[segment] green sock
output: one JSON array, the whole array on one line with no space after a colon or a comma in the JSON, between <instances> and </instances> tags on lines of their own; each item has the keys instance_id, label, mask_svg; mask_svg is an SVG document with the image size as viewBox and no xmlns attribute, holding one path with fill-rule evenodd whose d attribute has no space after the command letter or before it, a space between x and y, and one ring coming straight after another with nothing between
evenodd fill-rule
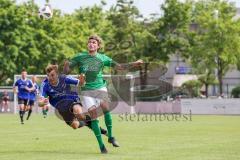
<instances>
[{"instance_id":1,"label":"green sock","mask_svg":"<svg viewBox=\"0 0 240 160\"><path fill-rule=\"evenodd\" d=\"M91 125L91 127L96 137L100 148L102 148L104 146L103 141L101 135L100 129L98 123L100 122L97 120L92 120Z\"/></svg>"},{"instance_id":2,"label":"green sock","mask_svg":"<svg viewBox=\"0 0 240 160\"><path fill-rule=\"evenodd\" d=\"M47 111L49 110L42 110L43 115L46 116L47 116Z\"/></svg>"},{"instance_id":3,"label":"green sock","mask_svg":"<svg viewBox=\"0 0 240 160\"><path fill-rule=\"evenodd\" d=\"M105 123L105 124L107 128L108 133L108 137L111 138L112 136L112 119L111 115L109 111L107 111L107 113L106 111L104 115Z\"/></svg>"}]
</instances>

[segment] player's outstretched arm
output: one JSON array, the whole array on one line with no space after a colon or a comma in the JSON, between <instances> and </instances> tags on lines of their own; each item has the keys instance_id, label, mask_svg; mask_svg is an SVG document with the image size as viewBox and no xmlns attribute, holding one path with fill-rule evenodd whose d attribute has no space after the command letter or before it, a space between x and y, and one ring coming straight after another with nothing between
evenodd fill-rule
<instances>
[{"instance_id":1,"label":"player's outstretched arm","mask_svg":"<svg viewBox=\"0 0 240 160\"><path fill-rule=\"evenodd\" d=\"M116 64L114 68L118 70L123 70L127 67L124 65L120 64Z\"/></svg>"},{"instance_id":2,"label":"player's outstretched arm","mask_svg":"<svg viewBox=\"0 0 240 160\"><path fill-rule=\"evenodd\" d=\"M144 61L140 59L136 61L131 63L131 64L133 67L137 67L144 63Z\"/></svg>"},{"instance_id":3,"label":"player's outstretched arm","mask_svg":"<svg viewBox=\"0 0 240 160\"><path fill-rule=\"evenodd\" d=\"M64 64L63 70L64 74L69 74L71 71L70 67L70 63L67 59L66 61L65 59Z\"/></svg>"},{"instance_id":4,"label":"player's outstretched arm","mask_svg":"<svg viewBox=\"0 0 240 160\"><path fill-rule=\"evenodd\" d=\"M133 67L137 67L144 63L144 61L140 59L138 60L137 61L126 64L116 64L115 67L117 70L121 70Z\"/></svg>"}]
</instances>

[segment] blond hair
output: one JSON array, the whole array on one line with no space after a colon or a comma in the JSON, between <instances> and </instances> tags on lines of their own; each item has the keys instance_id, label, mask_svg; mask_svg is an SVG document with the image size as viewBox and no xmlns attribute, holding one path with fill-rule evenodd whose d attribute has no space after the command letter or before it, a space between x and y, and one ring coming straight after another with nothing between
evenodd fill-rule
<instances>
[{"instance_id":1,"label":"blond hair","mask_svg":"<svg viewBox=\"0 0 240 160\"><path fill-rule=\"evenodd\" d=\"M88 39L88 41L92 39L97 41L98 43L99 49L98 50L102 48L103 42L101 37L97 35L91 35Z\"/></svg>"},{"instance_id":2,"label":"blond hair","mask_svg":"<svg viewBox=\"0 0 240 160\"><path fill-rule=\"evenodd\" d=\"M45 69L46 73L48 74L53 70L55 70L58 74L58 65L53 65L52 64L48 65Z\"/></svg>"}]
</instances>

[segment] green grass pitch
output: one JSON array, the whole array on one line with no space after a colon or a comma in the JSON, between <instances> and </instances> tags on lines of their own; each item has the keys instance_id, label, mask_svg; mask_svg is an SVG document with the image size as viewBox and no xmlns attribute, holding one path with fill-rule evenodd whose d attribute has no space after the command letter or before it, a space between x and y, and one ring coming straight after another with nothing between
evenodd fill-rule
<instances>
[{"instance_id":1,"label":"green grass pitch","mask_svg":"<svg viewBox=\"0 0 240 160\"><path fill-rule=\"evenodd\" d=\"M0 160L88 160L240 160L240 116L193 116L191 121L145 121L139 120L127 121L118 115L113 115L114 133L121 146L120 148L114 148L107 142L107 138L103 137L104 141L109 153L104 155L100 154L96 140L92 132L86 127L80 129L74 130L67 126L54 115L50 116L45 119L40 115L32 115L29 121L25 121L24 125L20 125L18 115L14 115L0 114ZM100 119L100 124L105 127L102 119Z\"/></svg>"}]
</instances>

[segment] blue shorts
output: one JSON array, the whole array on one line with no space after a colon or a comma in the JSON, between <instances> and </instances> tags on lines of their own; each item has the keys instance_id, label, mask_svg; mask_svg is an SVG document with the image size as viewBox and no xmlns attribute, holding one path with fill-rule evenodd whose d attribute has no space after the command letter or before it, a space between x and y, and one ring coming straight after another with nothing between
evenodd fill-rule
<instances>
[{"instance_id":1,"label":"blue shorts","mask_svg":"<svg viewBox=\"0 0 240 160\"><path fill-rule=\"evenodd\" d=\"M28 105L28 99L25 99L18 97L18 104L21 105L19 104L24 104L25 106Z\"/></svg>"},{"instance_id":2,"label":"blue shorts","mask_svg":"<svg viewBox=\"0 0 240 160\"><path fill-rule=\"evenodd\" d=\"M62 116L63 120L69 125L71 125L73 121L74 120L76 119L75 115L73 113L73 106L76 104L80 104L78 105L82 106L80 102L71 100L66 100L64 101L57 106L56 107L56 108L61 116Z\"/></svg>"},{"instance_id":3,"label":"blue shorts","mask_svg":"<svg viewBox=\"0 0 240 160\"><path fill-rule=\"evenodd\" d=\"M29 100L29 104L30 106L34 106L34 104L35 100Z\"/></svg>"}]
</instances>

